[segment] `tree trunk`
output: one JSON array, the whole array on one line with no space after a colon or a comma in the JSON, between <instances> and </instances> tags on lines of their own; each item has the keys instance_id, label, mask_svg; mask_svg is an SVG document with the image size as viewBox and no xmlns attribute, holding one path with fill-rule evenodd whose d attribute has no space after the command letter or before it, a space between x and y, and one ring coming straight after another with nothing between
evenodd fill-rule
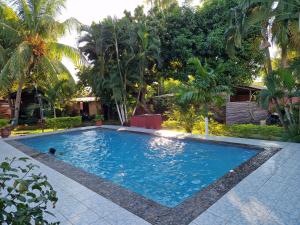
<instances>
[{"instance_id":1,"label":"tree trunk","mask_svg":"<svg viewBox=\"0 0 300 225\"><path fill-rule=\"evenodd\" d=\"M205 136L209 136L209 120L207 116L205 118Z\"/></svg>"},{"instance_id":2,"label":"tree trunk","mask_svg":"<svg viewBox=\"0 0 300 225\"><path fill-rule=\"evenodd\" d=\"M56 110L54 105L53 108L53 117L56 118Z\"/></svg>"},{"instance_id":3,"label":"tree trunk","mask_svg":"<svg viewBox=\"0 0 300 225\"><path fill-rule=\"evenodd\" d=\"M17 126L18 124L20 109L21 100L22 90L24 82L24 76L21 76L18 86L18 88L16 98L15 105L14 116L13 123L13 127Z\"/></svg>"},{"instance_id":4,"label":"tree trunk","mask_svg":"<svg viewBox=\"0 0 300 225\"><path fill-rule=\"evenodd\" d=\"M134 116L139 105L141 90L140 88L138 94L138 95L136 99L136 105L133 111L132 115Z\"/></svg>"},{"instance_id":5,"label":"tree trunk","mask_svg":"<svg viewBox=\"0 0 300 225\"><path fill-rule=\"evenodd\" d=\"M122 127L124 123L120 108L119 107L118 103L115 99L115 103L117 110L119 118L119 119L120 120Z\"/></svg>"},{"instance_id":6,"label":"tree trunk","mask_svg":"<svg viewBox=\"0 0 300 225\"><path fill-rule=\"evenodd\" d=\"M288 66L288 42L287 42L284 40L281 44L281 67L283 68L287 68ZM283 22L283 26L282 24L283 29L287 30L288 32L289 20L287 19L286 18ZM286 35L288 35L287 33ZM288 40L288 37L287 38Z\"/></svg>"},{"instance_id":7,"label":"tree trunk","mask_svg":"<svg viewBox=\"0 0 300 225\"><path fill-rule=\"evenodd\" d=\"M267 69L268 75L272 73L273 72L272 63L270 52L269 48L266 48L265 51L266 57Z\"/></svg>"},{"instance_id":8,"label":"tree trunk","mask_svg":"<svg viewBox=\"0 0 300 225\"><path fill-rule=\"evenodd\" d=\"M275 101L275 105L276 111L278 114L280 121L282 125L285 129L286 130L288 130L288 128L287 124L285 124L283 115L280 108L279 100L275 98L274 101Z\"/></svg>"},{"instance_id":9,"label":"tree trunk","mask_svg":"<svg viewBox=\"0 0 300 225\"><path fill-rule=\"evenodd\" d=\"M7 97L7 99L10 109L10 118L13 119L14 117L14 106L13 101L11 97L11 93L9 93Z\"/></svg>"},{"instance_id":10,"label":"tree trunk","mask_svg":"<svg viewBox=\"0 0 300 225\"><path fill-rule=\"evenodd\" d=\"M288 55L287 46L285 45L283 45L281 49L282 50L281 55L281 67L283 68L287 68L288 66L287 59L288 61Z\"/></svg>"},{"instance_id":11,"label":"tree trunk","mask_svg":"<svg viewBox=\"0 0 300 225\"><path fill-rule=\"evenodd\" d=\"M263 40L262 44L261 44L260 48L265 51L266 59L267 74L269 75L270 74L273 72L272 63L270 52L270 49L269 49L271 46L269 42L269 38L268 33L269 35L268 28L268 24L267 24L262 28L261 32Z\"/></svg>"}]
</instances>

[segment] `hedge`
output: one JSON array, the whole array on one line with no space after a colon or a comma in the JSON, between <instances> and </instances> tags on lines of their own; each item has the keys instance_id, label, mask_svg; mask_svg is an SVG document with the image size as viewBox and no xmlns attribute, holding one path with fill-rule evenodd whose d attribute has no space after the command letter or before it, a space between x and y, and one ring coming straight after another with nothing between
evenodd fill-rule
<instances>
[{"instance_id":1,"label":"hedge","mask_svg":"<svg viewBox=\"0 0 300 225\"><path fill-rule=\"evenodd\" d=\"M241 124L237 125L233 125L228 127L229 135L232 136L246 138L262 139L271 140L282 140L282 139L284 135L284 130L282 127L276 126L263 126L251 124Z\"/></svg>"},{"instance_id":2,"label":"hedge","mask_svg":"<svg viewBox=\"0 0 300 225\"><path fill-rule=\"evenodd\" d=\"M0 119L0 128L4 127L9 124L9 120L5 119Z\"/></svg>"},{"instance_id":3,"label":"hedge","mask_svg":"<svg viewBox=\"0 0 300 225\"><path fill-rule=\"evenodd\" d=\"M230 126L218 123L215 121L209 121L209 131L211 135L220 136L226 136L246 138L262 139L269 140L284 140L284 128L277 126L265 126L250 124L238 124ZM183 127L182 127L178 121L168 120L163 123L163 128L173 130L184 131ZM202 121L197 121L194 125L193 133L198 134L205 134L205 123Z\"/></svg>"},{"instance_id":4,"label":"hedge","mask_svg":"<svg viewBox=\"0 0 300 225\"><path fill-rule=\"evenodd\" d=\"M82 120L80 116L76 117L63 117L51 118L47 118L45 119L45 123L47 128L58 129L71 128L80 126L82 122Z\"/></svg>"}]
</instances>

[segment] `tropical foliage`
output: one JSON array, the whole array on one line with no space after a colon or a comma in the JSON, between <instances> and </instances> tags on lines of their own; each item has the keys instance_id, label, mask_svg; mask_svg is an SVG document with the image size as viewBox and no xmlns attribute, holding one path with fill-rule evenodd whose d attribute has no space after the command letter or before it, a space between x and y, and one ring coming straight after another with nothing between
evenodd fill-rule
<instances>
[{"instance_id":1,"label":"tropical foliage","mask_svg":"<svg viewBox=\"0 0 300 225\"><path fill-rule=\"evenodd\" d=\"M300 3L296 0L282 0L276 1L270 0L256 1L242 1L237 7L233 8L230 27L227 31L227 44L229 52L234 53L235 50L243 45L242 41L243 37L253 30L257 28L261 30L261 42L259 46L264 53L265 59L265 83L268 89L261 93L261 100L265 107L269 109L270 104L274 106L277 113L283 126L291 139L299 140L300 134L300 114L299 99L295 98L299 96L299 56L300 24L299 15ZM270 50L272 43L276 45L280 51L279 59L279 63L275 64L272 61Z\"/></svg>"},{"instance_id":2,"label":"tropical foliage","mask_svg":"<svg viewBox=\"0 0 300 225\"><path fill-rule=\"evenodd\" d=\"M214 105L221 105L224 101L226 96L229 92L229 88L227 86L220 84L220 81L218 79L218 74L222 72L223 69L222 64L215 69L210 68L207 64L203 66L198 58L191 58L188 62L192 67L194 71L195 75L187 85L178 93L179 97L179 102L183 104L190 104L199 110L200 114L204 115L205 121L205 134L207 135L209 134L208 125L208 119L210 108Z\"/></svg>"},{"instance_id":3,"label":"tropical foliage","mask_svg":"<svg viewBox=\"0 0 300 225\"><path fill-rule=\"evenodd\" d=\"M263 56L255 44L260 32L253 32L247 36L247 45L238 50L236 58L230 58L226 51L224 33L228 24L223 18L229 17L231 7L238 5L239 0L206 0L200 8L194 8L187 3L180 7L176 1L146 1L152 6L149 12L145 14L142 7L137 7L133 15L127 11L121 19L109 17L88 27L83 28L82 36L79 41L79 48L91 63L91 67L83 67L79 73L80 81L83 85L91 87L94 94L99 97L106 104L114 107L122 124L126 124L129 116L135 114L137 110L147 113L153 111L146 103L155 95L160 95L170 93L164 89L164 83L171 78L183 83L188 82L189 76L193 71L188 62L189 58L196 56L206 61L207 67L216 68L222 64L223 70L215 74L220 85L231 87L238 84L250 83L258 74Z\"/></svg>"},{"instance_id":4,"label":"tropical foliage","mask_svg":"<svg viewBox=\"0 0 300 225\"><path fill-rule=\"evenodd\" d=\"M26 83L46 86L51 82L57 81L62 77L71 77L70 73L61 62L63 56L70 58L75 62L79 64L80 57L79 52L75 49L69 46L57 42L58 38L64 35L68 30L78 24L76 20L71 18L63 22L58 22L56 19L65 5L65 1L59 1L51 0L47 1L39 0L31 0L27 1L17 0L0 1L0 24L1 28L0 32L1 46L1 63L0 84L3 89L10 89L13 85L17 86L17 94L15 104L14 114L15 124L19 123L18 122L22 89Z\"/></svg>"},{"instance_id":5,"label":"tropical foliage","mask_svg":"<svg viewBox=\"0 0 300 225\"><path fill-rule=\"evenodd\" d=\"M59 129L71 128L78 127L81 125L82 121L81 117L79 116L75 117L66 117L50 118L46 118L46 127L49 128L56 130Z\"/></svg>"},{"instance_id":6,"label":"tropical foliage","mask_svg":"<svg viewBox=\"0 0 300 225\"><path fill-rule=\"evenodd\" d=\"M209 134L216 136L224 136L246 138L281 141L285 141L288 139L285 135L284 128L277 126L264 126L252 124L236 124L231 126L219 123L211 119L210 118L209 125ZM173 117L163 122L163 129L169 129L179 131L185 131L185 124L180 121L177 117ZM194 128L192 134L198 134L205 135L205 122L203 117L200 117L195 121L193 126Z\"/></svg>"},{"instance_id":7,"label":"tropical foliage","mask_svg":"<svg viewBox=\"0 0 300 225\"><path fill-rule=\"evenodd\" d=\"M115 105L121 124L128 123L128 106L136 107L140 105L146 109L145 98L147 81L150 79L159 63L160 47L159 39L155 37L155 32L146 26L145 16L141 8L137 8L133 16L128 12L124 18L119 20L112 18L108 18L98 24L94 24L90 27L82 29L87 33L78 41L84 45L80 49L85 56L90 60L93 66L92 68L84 68L80 75L81 82L91 86L95 94L105 101L109 102L112 101ZM132 105L133 100L136 106Z\"/></svg>"},{"instance_id":8,"label":"tropical foliage","mask_svg":"<svg viewBox=\"0 0 300 225\"><path fill-rule=\"evenodd\" d=\"M50 206L55 207L57 199L56 193L45 175L35 173L37 166L31 163L27 163L28 158L11 158L13 159L6 158L5 161L0 163L0 192L1 196L0 201L0 221L4 224L45 224L59 224L59 222L55 223L51 223L47 221L46 216L54 216L49 210Z\"/></svg>"}]
</instances>

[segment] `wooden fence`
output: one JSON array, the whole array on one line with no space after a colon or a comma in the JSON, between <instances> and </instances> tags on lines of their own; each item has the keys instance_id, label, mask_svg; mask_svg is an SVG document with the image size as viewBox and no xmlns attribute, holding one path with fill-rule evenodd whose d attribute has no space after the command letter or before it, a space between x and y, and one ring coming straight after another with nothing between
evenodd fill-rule
<instances>
[{"instance_id":1,"label":"wooden fence","mask_svg":"<svg viewBox=\"0 0 300 225\"><path fill-rule=\"evenodd\" d=\"M268 114L267 110L265 110L259 107L259 106L256 102L252 102L246 101L244 102L228 102L226 105L226 123L227 125L238 124L246 124L250 123L259 124L261 120L265 120L266 119Z\"/></svg>"}]
</instances>

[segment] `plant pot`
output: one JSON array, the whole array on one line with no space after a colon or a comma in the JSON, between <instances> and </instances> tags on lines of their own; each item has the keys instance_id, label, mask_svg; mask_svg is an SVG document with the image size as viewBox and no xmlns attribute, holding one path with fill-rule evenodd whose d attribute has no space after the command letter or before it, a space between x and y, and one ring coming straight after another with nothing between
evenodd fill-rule
<instances>
[{"instance_id":1,"label":"plant pot","mask_svg":"<svg viewBox=\"0 0 300 225\"><path fill-rule=\"evenodd\" d=\"M101 120L97 120L99 121L96 121L96 126L102 126L103 124Z\"/></svg>"},{"instance_id":2,"label":"plant pot","mask_svg":"<svg viewBox=\"0 0 300 225\"><path fill-rule=\"evenodd\" d=\"M2 138L6 138L10 136L11 134L11 128L7 127L8 128L2 128L1 131L1 136Z\"/></svg>"}]
</instances>

